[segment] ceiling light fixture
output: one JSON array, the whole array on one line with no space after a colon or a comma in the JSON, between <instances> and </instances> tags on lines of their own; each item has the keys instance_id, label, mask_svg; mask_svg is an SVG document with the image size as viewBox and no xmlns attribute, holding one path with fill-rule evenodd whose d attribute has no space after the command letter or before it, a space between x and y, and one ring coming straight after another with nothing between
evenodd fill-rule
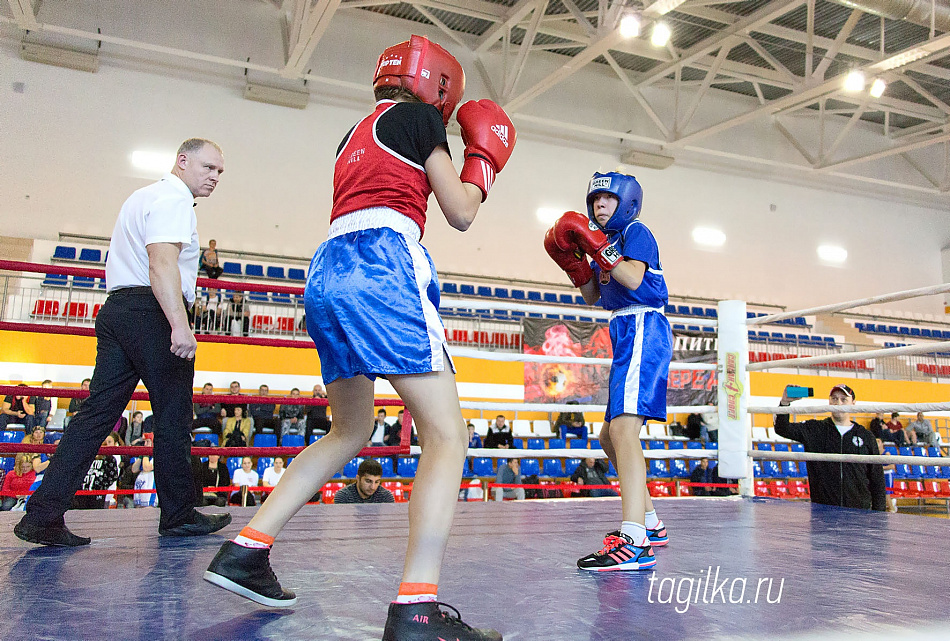
<instances>
[{"instance_id":1,"label":"ceiling light fixture","mask_svg":"<svg viewBox=\"0 0 950 641\"><path fill-rule=\"evenodd\" d=\"M885 91L887 84L882 78L878 78L873 81L869 91L870 96L876 99L881 97Z\"/></svg>"},{"instance_id":2,"label":"ceiling light fixture","mask_svg":"<svg viewBox=\"0 0 950 641\"><path fill-rule=\"evenodd\" d=\"M158 152L137 150L132 152L130 159L131 164L136 168L154 174L163 174L170 171L174 165L176 157L173 152Z\"/></svg>"},{"instance_id":3,"label":"ceiling light fixture","mask_svg":"<svg viewBox=\"0 0 950 641\"><path fill-rule=\"evenodd\" d=\"M839 246L831 245L822 245L817 248L817 254L822 260L833 263L842 263L846 261L848 254L847 250Z\"/></svg>"},{"instance_id":4,"label":"ceiling light fixture","mask_svg":"<svg viewBox=\"0 0 950 641\"><path fill-rule=\"evenodd\" d=\"M563 209L548 207L539 207L536 212L536 218L542 223L549 226L554 224L567 209Z\"/></svg>"},{"instance_id":5,"label":"ceiling light fixture","mask_svg":"<svg viewBox=\"0 0 950 641\"><path fill-rule=\"evenodd\" d=\"M651 44L656 47L664 47L668 42L672 34L669 26L662 22L658 22L654 24L651 37Z\"/></svg>"},{"instance_id":6,"label":"ceiling light fixture","mask_svg":"<svg viewBox=\"0 0 950 641\"><path fill-rule=\"evenodd\" d=\"M619 27L620 35L625 38L634 38L640 35L641 27L641 22L638 15L630 13L625 15L621 20Z\"/></svg>"},{"instance_id":7,"label":"ceiling light fixture","mask_svg":"<svg viewBox=\"0 0 950 641\"><path fill-rule=\"evenodd\" d=\"M697 244L708 247L719 247L723 246L726 240L726 235L721 231L717 229L706 227L696 227L692 232L692 238Z\"/></svg>"},{"instance_id":8,"label":"ceiling light fixture","mask_svg":"<svg viewBox=\"0 0 950 641\"><path fill-rule=\"evenodd\" d=\"M864 72L860 70L852 70L846 75L843 86L844 91L851 93L857 93L863 91L866 83L866 78Z\"/></svg>"}]
</instances>

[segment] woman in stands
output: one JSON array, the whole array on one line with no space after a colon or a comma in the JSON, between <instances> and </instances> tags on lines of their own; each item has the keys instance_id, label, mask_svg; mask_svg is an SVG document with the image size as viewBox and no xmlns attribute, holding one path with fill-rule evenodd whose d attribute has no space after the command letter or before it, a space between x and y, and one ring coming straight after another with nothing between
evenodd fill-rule
<instances>
[{"instance_id":1,"label":"woman in stands","mask_svg":"<svg viewBox=\"0 0 950 641\"><path fill-rule=\"evenodd\" d=\"M33 460L30 454L21 453L16 455L14 469L5 476L0 494L2 494L2 503L0 503L0 511L10 511L21 501L25 502L31 486L35 482L36 474L33 469Z\"/></svg>"},{"instance_id":2,"label":"woman in stands","mask_svg":"<svg viewBox=\"0 0 950 641\"><path fill-rule=\"evenodd\" d=\"M25 436L21 442L25 444L44 445L46 433L44 426L36 425L30 434ZM46 454L30 454L33 461L33 471L37 474L43 473L49 464L49 459Z\"/></svg>"}]
</instances>

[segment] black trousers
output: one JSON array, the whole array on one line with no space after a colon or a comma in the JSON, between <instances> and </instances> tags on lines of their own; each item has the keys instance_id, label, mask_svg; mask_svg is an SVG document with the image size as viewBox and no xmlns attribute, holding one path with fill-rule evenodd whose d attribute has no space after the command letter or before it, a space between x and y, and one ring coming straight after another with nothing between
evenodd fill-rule
<instances>
[{"instance_id":1,"label":"black trousers","mask_svg":"<svg viewBox=\"0 0 950 641\"><path fill-rule=\"evenodd\" d=\"M97 348L96 364L90 386L90 395L73 418L48 466L42 483L27 503L26 518L35 525L58 525L63 523L63 517L105 438L111 432L140 380L149 391L153 413L155 481L161 511L160 528L174 527L192 520L196 498L190 459L194 363L173 355L170 349L171 328L158 302L148 287L118 290L110 295L98 314L96 322Z\"/></svg>"}]
</instances>

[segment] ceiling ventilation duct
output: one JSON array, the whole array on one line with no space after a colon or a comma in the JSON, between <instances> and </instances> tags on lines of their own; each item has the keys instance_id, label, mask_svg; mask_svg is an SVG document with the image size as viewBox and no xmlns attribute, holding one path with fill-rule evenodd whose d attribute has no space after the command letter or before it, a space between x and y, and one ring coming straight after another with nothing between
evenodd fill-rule
<instances>
[{"instance_id":1,"label":"ceiling ventilation duct","mask_svg":"<svg viewBox=\"0 0 950 641\"><path fill-rule=\"evenodd\" d=\"M930 28L932 10L935 14L934 25L937 32L950 32L950 0L914 0L832 0L833 2L892 20L903 20Z\"/></svg>"}]
</instances>

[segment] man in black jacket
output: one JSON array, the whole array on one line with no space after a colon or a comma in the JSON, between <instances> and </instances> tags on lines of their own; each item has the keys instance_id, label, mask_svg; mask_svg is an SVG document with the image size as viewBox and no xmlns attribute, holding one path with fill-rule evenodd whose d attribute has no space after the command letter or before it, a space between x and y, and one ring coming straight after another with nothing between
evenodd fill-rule
<instances>
[{"instance_id":1,"label":"man in black jacket","mask_svg":"<svg viewBox=\"0 0 950 641\"><path fill-rule=\"evenodd\" d=\"M849 410L855 400L855 394L849 386L840 384L832 388L828 399L831 405L843 406L841 412L833 412L831 417L820 420L807 420L802 423L791 423L787 414L775 415L774 426L777 435L803 443L806 452L875 455L879 454L876 440L870 431L851 420ZM828 462L809 461L807 465L811 497L811 502L837 506L884 511L886 507L883 467L879 464ZM786 391L780 402L780 406L788 406L790 402Z\"/></svg>"}]
</instances>

